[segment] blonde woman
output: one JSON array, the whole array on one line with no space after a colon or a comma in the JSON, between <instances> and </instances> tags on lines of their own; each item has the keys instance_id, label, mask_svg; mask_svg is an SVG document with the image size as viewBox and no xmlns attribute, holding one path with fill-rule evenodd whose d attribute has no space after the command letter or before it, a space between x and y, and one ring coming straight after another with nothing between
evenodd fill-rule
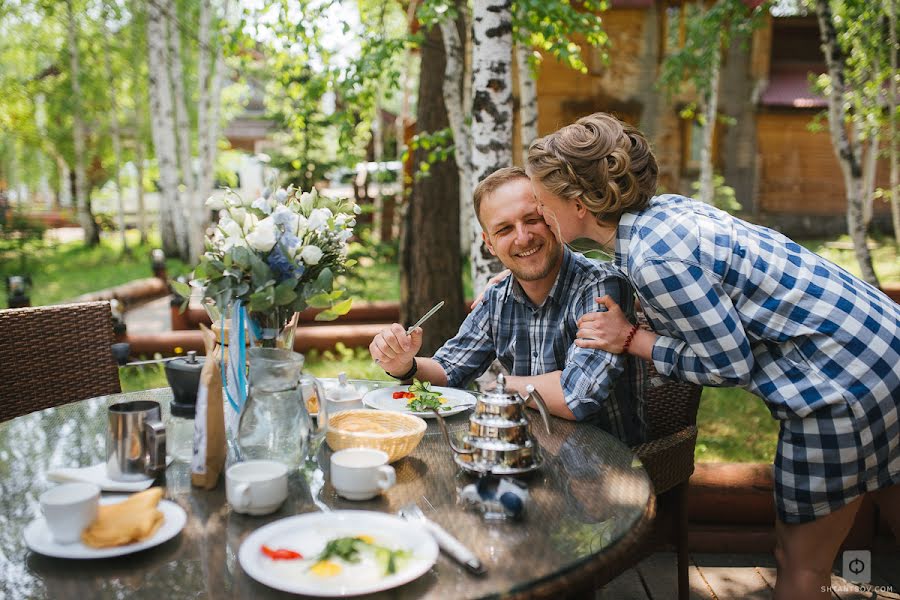
<instances>
[{"instance_id":1,"label":"blonde woman","mask_svg":"<svg viewBox=\"0 0 900 600\"><path fill-rule=\"evenodd\" d=\"M676 195L655 196L658 168L646 138L639 131L607 114L597 112L532 143L526 164L540 212L562 242L589 237L607 249L633 284L654 332L637 329L610 298L597 298L606 310L581 317L576 345L650 359L662 374L703 385L743 387L762 398L781 425L775 467L777 599L829 598L830 570L840 545L851 526L863 496L872 494L900 538L900 307L881 292L777 232L742 221L709 205Z\"/></svg>"}]
</instances>

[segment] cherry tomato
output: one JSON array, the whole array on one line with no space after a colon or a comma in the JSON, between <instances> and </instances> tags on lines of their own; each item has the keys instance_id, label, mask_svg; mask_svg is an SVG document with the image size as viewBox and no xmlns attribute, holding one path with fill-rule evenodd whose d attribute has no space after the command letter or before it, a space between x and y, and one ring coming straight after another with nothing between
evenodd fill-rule
<instances>
[{"instance_id":1,"label":"cherry tomato","mask_svg":"<svg viewBox=\"0 0 900 600\"><path fill-rule=\"evenodd\" d=\"M393 392L392 397L394 399L400 399L405 398L405 396L406 392L400 391L396 391L398 392Z\"/></svg>"},{"instance_id":2,"label":"cherry tomato","mask_svg":"<svg viewBox=\"0 0 900 600\"><path fill-rule=\"evenodd\" d=\"M303 559L302 555L298 552L286 549L272 549L265 545L261 545L261 550L265 555L274 560L286 560Z\"/></svg>"}]
</instances>

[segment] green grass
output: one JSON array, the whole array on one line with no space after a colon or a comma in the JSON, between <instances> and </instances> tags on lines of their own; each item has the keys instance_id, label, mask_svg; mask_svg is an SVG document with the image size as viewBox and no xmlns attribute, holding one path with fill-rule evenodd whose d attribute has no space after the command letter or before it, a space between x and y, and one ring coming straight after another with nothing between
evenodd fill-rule
<instances>
[{"instance_id":1,"label":"green grass","mask_svg":"<svg viewBox=\"0 0 900 600\"><path fill-rule=\"evenodd\" d=\"M152 248L158 246L158 239L146 245L137 245L139 232L129 231L130 254L122 254L120 237L116 235L105 235L97 247L87 247L81 241L57 244L33 240L26 242L21 248L9 243L0 244L0 278L10 275L29 274L32 280L31 303L35 306L53 304L87 293L126 283L133 280L152 276L149 256ZM167 259L167 269L170 277L186 272L187 268L179 260ZM6 295L2 294L2 308L6 308Z\"/></svg>"},{"instance_id":2,"label":"green grass","mask_svg":"<svg viewBox=\"0 0 900 600\"><path fill-rule=\"evenodd\" d=\"M900 253L892 237L884 236L869 238L874 269L881 283L895 283L900 282ZM860 277L860 270L853 250L849 248L850 242L849 236L845 235L833 240L807 240L798 242L807 248L840 266L855 276ZM828 244L834 245L836 241L842 247L829 247ZM847 249L842 248L846 245Z\"/></svg>"},{"instance_id":3,"label":"green grass","mask_svg":"<svg viewBox=\"0 0 900 600\"><path fill-rule=\"evenodd\" d=\"M716 388L704 387L698 414L698 438L694 458L698 462L772 462L775 454L779 424L770 414L764 402L756 396L739 388Z\"/></svg>"}]
</instances>

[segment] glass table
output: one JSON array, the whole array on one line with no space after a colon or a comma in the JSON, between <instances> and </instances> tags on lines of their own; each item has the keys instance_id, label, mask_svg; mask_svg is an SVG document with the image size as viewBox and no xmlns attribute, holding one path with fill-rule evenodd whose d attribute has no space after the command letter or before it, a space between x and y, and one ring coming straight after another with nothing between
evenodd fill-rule
<instances>
[{"instance_id":1,"label":"glass table","mask_svg":"<svg viewBox=\"0 0 900 600\"><path fill-rule=\"evenodd\" d=\"M158 484L165 486L165 497L184 507L189 519L179 536L155 548L117 558L97 560L65 560L46 557L29 551L22 536L26 525L40 515L39 495L53 485L45 475L52 468L88 466L105 460L106 406L119 401L143 399L159 401L167 414L172 391L167 388L95 398L26 415L0 424L0 598L271 598L289 596L253 581L241 568L236 557L242 540L261 525L292 515L321 510L360 509L394 513L411 500L477 554L489 571L483 576L472 575L443 552L427 574L401 587L362 598L406 599L411 598L452 599L494 597L560 597L588 587L613 557L634 549L646 536L656 505L647 473L629 449L613 437L592 426L552 418L550 435L534 419L532 429L545 455L544 467L525 478L532 498L524 521L489 521L457 501L458 490L475 479L459 470L434 420L430 420L423 440L411 455L394 463L398 483L382 496L361 503L339 499L328 480L328 448L319 450L320 474L291 473L288 499L278 512L261 518L233 513L225 499L224 474L213 491L191 488L189 465L174 461ZM468 412L447 418L451 432L466 429Z\"/></svg>"}]
</instances>

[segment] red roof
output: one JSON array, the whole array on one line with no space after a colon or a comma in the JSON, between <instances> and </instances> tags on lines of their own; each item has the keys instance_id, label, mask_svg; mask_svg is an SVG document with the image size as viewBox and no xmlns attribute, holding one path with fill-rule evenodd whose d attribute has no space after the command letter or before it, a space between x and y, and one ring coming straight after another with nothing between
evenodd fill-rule
<instances>
[{"instance_id":1,"label":"red roof","mask_svg":"<svg viewBox=\"0 0 900 600\"><path fill-rule=\"evenodd\" d=\"M827 106L827 102L825 98L813 92L810 82L810 74L818 75L826 71L822 64L772 64L768 85L761 98L761 104L765 106L775 106L801 108L821 108Z\"/></svg>"}]
</instances>

